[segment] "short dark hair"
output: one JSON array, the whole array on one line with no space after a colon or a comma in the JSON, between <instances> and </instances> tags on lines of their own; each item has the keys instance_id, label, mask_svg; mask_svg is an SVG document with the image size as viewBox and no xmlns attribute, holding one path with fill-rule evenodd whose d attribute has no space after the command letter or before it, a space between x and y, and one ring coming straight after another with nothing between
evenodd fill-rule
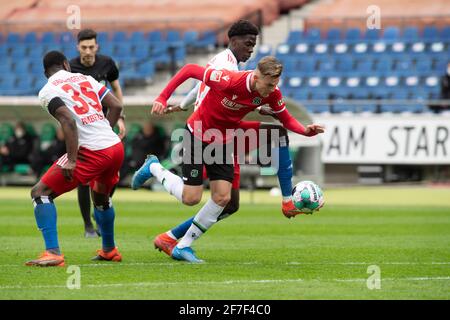
<instances>
[{"instance_id":1,"label":"short dark hair","mask_svg":"<svg viewBox=\"0 0 450 320\"><path fill-rule=\"evenodd\" d=\"M251 22L250 21L241 19L233 24L232 25L228 31L228 38L230 39L235 36L249 35L253 35L257 36L259 33L259 31L256 25L255 25Z\"/></svg>"},{"instance_id":2,"label":"short dark hair","mask_svg":"<svg viewBox=\"0 0 450 320\"><path fill-rule=\"evenodd\" d=\"M68 61L66 57L62 52L58 51L50 51L44 56L43 61L44 70L46 71L55 66L58 67L63 67L64 63L64 61Z\"/></svg>"},{"instance_id":3,"label":"short dark hair","mask_svg":"<svg viewBox=\"0 0 450 320\"><path fill-rule=\"evenodd\" d=\"M84 40L88 40L93 39L97 40L97 32L92 29L83 29L78 33L77 37L78 43Z\"/></svg>"}]
</instances>

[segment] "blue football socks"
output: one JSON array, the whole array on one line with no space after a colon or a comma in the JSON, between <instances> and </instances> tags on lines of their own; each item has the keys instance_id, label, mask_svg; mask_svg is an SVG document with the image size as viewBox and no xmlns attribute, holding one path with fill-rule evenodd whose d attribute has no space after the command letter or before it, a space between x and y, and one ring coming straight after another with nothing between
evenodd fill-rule
<instances>
[{"instance_id":1,"label":"blue football socks","mask_svg":"<svg viewBox=\"0 0 450 320\"><path fill-rule=\"evenodd\" d=\"M194 219L194 217L192 217L187 220L170 230L173 235L178 239L182 238L190 227Z\"/></svg>"},{"instance_id":2,"label":"blue football socks","mask_svg":"<svg viewBox=\"0 0 450 320\"><path fill-rule=\"evenodd\" d=\"M104 251L109 251L115 248L114 233L114 228L115 212L112 205L106 208L104 207L94 207L94 216L100 230L102 239L102 246Z\"/></svg>"},{"instance_id":3,"label":"blue football socks","mask_svg":"<svg viewBox=\"0 0 450 320\"><path fill-rule=\"evenodd\" d=\"M48 250L54 253L60 254L57 231L57 217L56 208L51 197L41 196L33 199L34 211L35 218L39 229L42 233L45 243L46 250Z\"/></svg>"}]
</instances>

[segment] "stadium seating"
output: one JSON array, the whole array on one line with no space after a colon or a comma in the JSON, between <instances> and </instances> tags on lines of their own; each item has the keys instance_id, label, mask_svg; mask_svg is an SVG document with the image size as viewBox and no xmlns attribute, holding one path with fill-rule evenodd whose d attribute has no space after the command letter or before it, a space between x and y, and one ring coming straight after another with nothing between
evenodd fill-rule
<instances>
[{"instance_id":1,"label":"stadium seating","mask_svg":"<svg viewBox=\"0 0 450 320\"><path fill-rule=\"evenodd\" d=\"M216 45L216 33L208 32L200 34L194 30L190 30L185 33L181 33L176 30L170 30L166 32L156 31L145 32L137 31L129 33L121 31L108 33L109 32L98 32L99 53L112 56L119 66L122 84L133 83L150 83L158 67L168 70L173 57L177 66L183 65L186 58L187 50L204 50ZM49 50L61 50L69 59L78 55L76 48L76 42L74 34L67 32L56 33L46 32L41 34L34 32L28 32L23 35L13 32L8 34L0 45L0 95L35 95L42 88L43 80L42 56ZM18 80L13 75L22 79Z\"/></svg>"},{"instance_id":2,"label":"stadium seating","mask_svg":"<svg viewBox=\"0 0 450 320\"><path fill-rule=\"evenodd\" d=\"M313 112L420 112L429 111L424 103L387 104L380 103L376 100L392 99L418 101L416 100L439 99L439 78L445 73L447 64L450 60L450 28L427 27L422 30L411 25L402 29L395 26L388 26L381 30L368 30L364 34L358 29L341 30L334 28L322 33L314 28L303 32L296 30L290 32L285 42L272 49L265 47L263 53L259 50L256 55L247 65L248 70L255 67L257 59L273 52L284 64L284 71L281 85L286 95L303 102L310 101L305 105ZM373 103L369 103L360 107L352 107L347 104L337 103L331 104L329 109L323 103L313 104L311 100L326 100L328 99L356 99L360 100L375 99Z\"/></svg>"}]
</instances>

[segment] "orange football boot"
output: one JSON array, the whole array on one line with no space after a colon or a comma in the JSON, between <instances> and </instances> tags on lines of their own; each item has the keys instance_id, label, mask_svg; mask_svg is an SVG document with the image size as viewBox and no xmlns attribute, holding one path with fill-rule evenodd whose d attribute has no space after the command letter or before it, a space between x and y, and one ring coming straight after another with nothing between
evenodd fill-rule
<instances>
[{"instance_id":1,"label":"orange football boot","mask_svg":"<svg viewBox=\"0 0 450 320\"><path fill-rule=\"evenodd\" d=\"M290 218L294 217L299 214L303 214L305 212L302 212L298 209L295 206L292 200L292 199L286 202L283 201L282 204L282 211L285 217Z\"/></svg>"},{"instance_id":2,"label":"orange football boot","mask_svg":"<svg viewBox=\"0 0 450 320\"><path fill-rule=\"evenodd\" d=\"M119 252L117 247L114 248L114 249L108 252L103 251L103 249L97 250L97 256L93 257L92 260L105 261L111 261L120 262L122 261L122 257L120 253Z\"/></svg>"},{"instance_id":3,"label":"orange football boot","mask_svg":"<svg viewBox=\"0 0 450 320\"><path fill-rule=\"evenodd\" d=\"M165 233L163 233L159 235L154 239L154 243L155 249L158 249L159 251L163 251L169 256L173 255L172 254L173 249L176 245L178 241L174 239L169 236Z\"/></svg>"},{"instance_id":4,"label":"orange football boot","mask_svg":"<svg viewBox=\"0 0 450 320\"><path fill-rule=\"evenodd\" d=\"M40 267L57 266L64 267L65 265L64 255L59 255L52 253L48 251L44 251L38 259L32 260L26 262L25 265L30 266L42 266Z\"/></svg>"}]
</instances>

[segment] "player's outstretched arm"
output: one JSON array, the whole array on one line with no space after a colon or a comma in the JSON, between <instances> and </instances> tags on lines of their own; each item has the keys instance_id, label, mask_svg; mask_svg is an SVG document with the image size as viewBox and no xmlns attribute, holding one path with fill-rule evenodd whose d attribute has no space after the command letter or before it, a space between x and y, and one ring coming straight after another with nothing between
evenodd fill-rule
<instances>
[{"instance_id":1,"label":"player's outstretched arm","mask_svg":"<svg viewBox=\"0 0 450 320\"><path fill-rule=\"evenodd\" d=\"M63 174L67 180L72 180L73 172L76 162L78 150L78 135L76 123L72 116L71 112L69 110L65 105L61 99L55 98L50 102L49 107L49 112L57 119L60 124L63 131L66 145L67 157L68 161L62 166L62 170Z\"/></svg>"},{"instance_id":2,"label":"player's outstretched arm","mask_svg":"<svg viewBox=\"0 0 450 320\"><path fill-rule=\"evenodd\" d=\"M108 92L105 96L102 101L102 105L106 106L108 110L107 118L112 128L115 126L121 114L123 108L122 104L112 93Z\"/></svg>"},{"instance_id":3,"label":"player's outstretched arm","mask_svg":"<svg viewBox=\"0 0 450 320\"><path fill-rule=\"evenodd\" d=\"M171 79L167 85L160 94L153 104L152 108L151 113L160 115L164 113L165 109L167 106L167 101L175 90L185 81L190 78L193 78L199 80L203 80L203 76L206 69L205 68L195 64L187 64Z\"/></svg>"},{"instance_id":4,"label":"player's outstretched arm","mask_svg":"<svg viewBox=\"0 0 450 320\"><path fill-rule=\"evenodd\" d=\"M284 110L276 114L278 118L285 128L296 133L307 136L314 136L320 133L324 133L324 127L318 124L310 124L305 127L286 110L288 109L284 109Z\"/></svg>"}]
</instances>

